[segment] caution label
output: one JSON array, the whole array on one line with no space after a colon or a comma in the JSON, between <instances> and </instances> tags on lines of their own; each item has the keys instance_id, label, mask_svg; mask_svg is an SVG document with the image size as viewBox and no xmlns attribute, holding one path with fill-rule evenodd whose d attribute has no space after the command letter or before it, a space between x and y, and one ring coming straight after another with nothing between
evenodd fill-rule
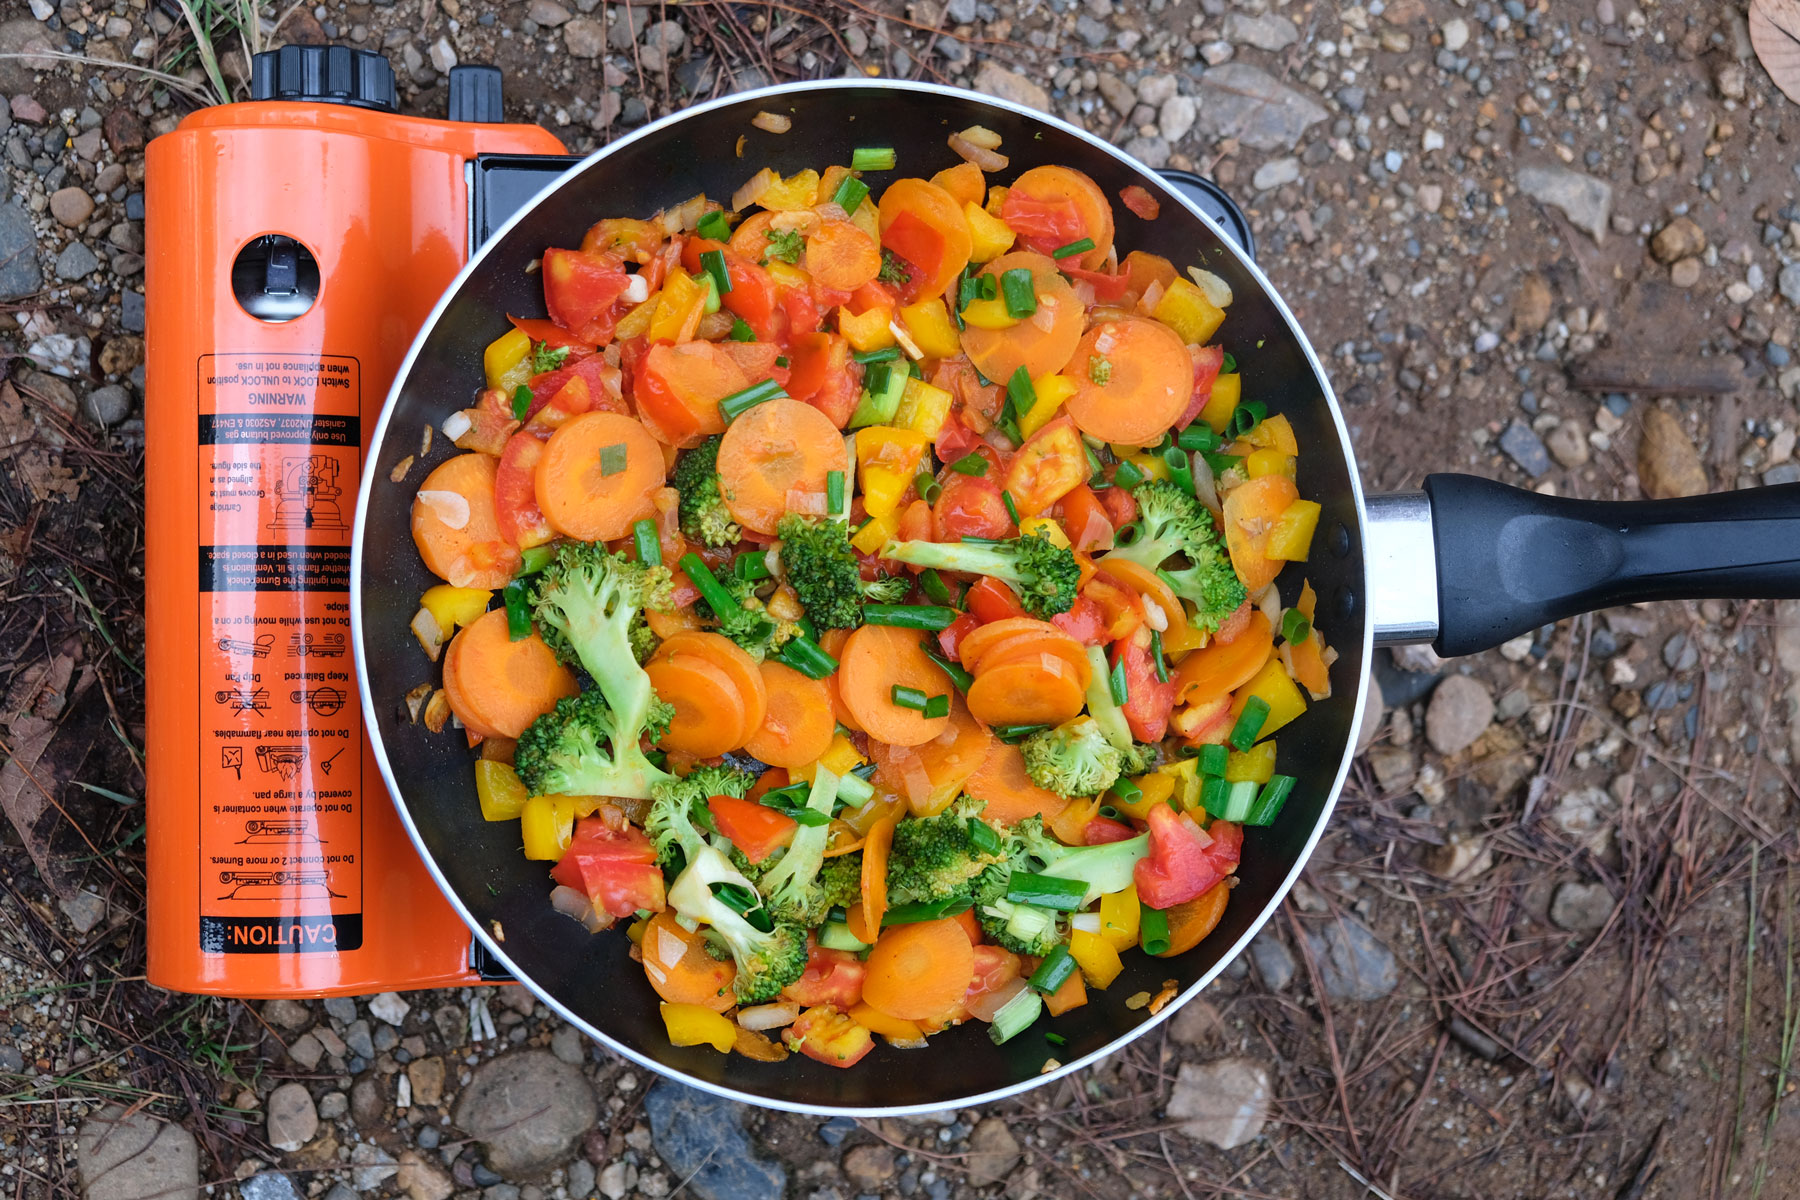
<instances>
[{"instance_id":1,"label":"caution label","mask_svg":"<svg viewBox=\"0 0 1800 1200\"><path fill-rule=\"evenodd\" d=\"M354 950L362 943L362 730L350 649L349 586L352 507L361 469L359 363L346 355L207 354L198 360L198 485L200 720L203 741L199 785L201 950L211 953L300 953Z\"/></svg>"}]
</instances>

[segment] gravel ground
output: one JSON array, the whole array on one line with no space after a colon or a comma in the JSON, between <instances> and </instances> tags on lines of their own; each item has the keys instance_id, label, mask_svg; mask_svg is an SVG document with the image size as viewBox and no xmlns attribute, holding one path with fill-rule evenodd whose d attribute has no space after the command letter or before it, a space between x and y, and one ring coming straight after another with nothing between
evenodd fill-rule
<instances>
[{"instance_id":1,"label":"gravel ground","mask_svg":"<svg viewBox=\"0 0 1800 1200\"><path fill-rule=\"evenodd\" d=\"M1087 1194L1100 1197L1229 1195L1425 1197L1783 1195L1800 1168L1782 1035L1797 1019L1780 985L1793 956L1794 757L1800 750L1800 605L1709 602L1607 612L1523 636L1494 653L1448 663L1422 650L1381 657L1382 711L1309 877L1244 962L1160 1034L1078 1079L1011 1105L892 1122L822 1122L726 1106L613 1061L514 988L248 1005L151 993L141 980L141 825L132 808L87 789L61 789L74 829L0 843L0 1191L21 1197L241 1195L249 1200L401 1193L415 1200L696 1195L705 1198ZM1249 210L1265 266L1328 364L1372 489L1414 487L1427 470L1462 469L1557 495L1624 499L1797 482L1800 114L1768 81L1733 4L1399 0L1362 5L1228 0L688 6L405 0L294 9L274 40L341 40L389 54L409 112L442 112L444 72L460 61L506 68L511 118L542 123L577 152L700 97L769 82L862 70L970 85L1074 120L1146 161L1210 173ZM141 686L107 642L141 642L142 147L192 105L133 71L19 56L64 50L115 64L161 65L199 85L177 12L128 0L111 5L0 4L0 122L7 198L0 205L0 515L2 755L81 743L70 770L128 800L140 794ZM16 760L0 776L10 816L22 788Z\"/></svg>"}]
</instances>

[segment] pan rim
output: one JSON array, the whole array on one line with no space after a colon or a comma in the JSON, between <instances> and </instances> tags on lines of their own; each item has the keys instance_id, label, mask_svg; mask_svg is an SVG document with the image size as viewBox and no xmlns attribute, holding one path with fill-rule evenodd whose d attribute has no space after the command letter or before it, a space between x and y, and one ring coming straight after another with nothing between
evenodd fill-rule
<instances>
[{"instance_id":1,"label":"pan rim","mask_svg":"<svg viewBox=\"0 0 1800 1200\"><path fill-rule=\"evenodd\" d=\"M949 97L999 109L1050 127L1118 160L1209 229L1255 280L1289 328L1322 393L1343 453L1355 510L1361 574L1361 662L1352 721L1331 787L1313 828L1269 902L1214 966L1155 1014L1091 1052L1043 1073L1004 1087L934 1103L873 1106L814 1104L776 1099L695 1077L627 1046L571 1011L525 974L465 906L440 869L404 802L381 735L364 653L362 574L368 509L376 476L374 453L369 453L358 491L353 529L350 598L353 650L365 731L390 799L423 864L452 908L498 962L560 1017L623 1058L659 1075L717 1096L763 1108L809 1115L871 1117L919 1114L991 1103L1018 1095L1092 1066L1158 1026L1212 983L1273 917L1306 867L1334 811L1355 754L1372 677L1373 615L1368 608L1368 563L1360 541L1369 521L1354 448L1332 385L1298 319L1261 269L1213 219L1154 171L1106 141L1051 114L967 89L913 81L865 79L832 79L780 85L734 93L672 113L594 151L541 190L492 233L445 288L418 331L395 375L369 441L370 452L383 443L403 386L433 330L457 293L510 231L561 188L630 145L701 114L759 99L777 99L803 93L864 89Z\"/></svg>"}]
</instances>

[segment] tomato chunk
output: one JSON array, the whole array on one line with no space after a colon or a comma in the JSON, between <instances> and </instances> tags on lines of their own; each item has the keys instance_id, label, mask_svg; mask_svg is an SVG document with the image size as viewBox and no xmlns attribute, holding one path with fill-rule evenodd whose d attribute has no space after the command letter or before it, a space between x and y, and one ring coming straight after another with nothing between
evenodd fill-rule
<instances>
[{"instance_id":1,"label":"tomato chunk","mask_svg":"<svg viewBox=\"0 0 1800 1200\"><path fill-rule=\"evenodd\" d=\"M708 797L707 804L716 828L740 850L751 863L759 863L776 850L790 841L798 826L794 819L754 801L725 795Z\"/></svg>"},{"instance_id":2,"label":"tomato chunk","mask_svg":"<svg viewBox=\"0 0 1800 1200\"><path fill-rule=\"evenodd\" d=\"M1150 854L1134 867L1134 880L1140 900L1151 908L1166 909L1197 897L1234 870L1241 854L1242 828L1230 822L1214 821L1204 835L1188 816L1178 815L1165 804L1151 806L1148 814Z\"/></svg>"},{"instance_id":3,"label":"tomato chunk","mask_svg":"<svg viewBox=\"0 0 1800 1200\"><path fill-rule=\"evenodd\" d=\"M554 538L554 532L537 504L535 494L535 468L545 443L532 433L516 433L509 439L496 467L495 486L496 524L502 536L521 549L544 544Z\"/></svg>"},{"instance_id":4,"label":"tomato chunk","mask_svg":"<svg viewBox=\"0 0 1800 1200\"><path fill-rule=\"evenodd\" d=\"M852 1067L873 1049L873 1038L870 1032L831 1004L807 1008L786 1031L784 1039L789 1047L825 1064L842 1068Z\"/></svg>"},{"instance_id":5,"label":"tomato chunk","mask_svg":"<svg viewBox=\"0 0 1800 1200\"><path fill-rule=\"evenodd\" d=\"M1052 420L1027 439L1013 457L1007 471L1005 487L1022 517L1035 516L1046 511L1087 477L1088 466L1084 444L1073 420L1065 415Z\"/></svg>"},{"instance_id":6,"label":"tomato chunk","mask_svg":"<svg viewBox=\"0 0 1800 1200\"><path fill-rule=\"evenodd\" d=\"M627 286L629 278L620 259L615 255L552 248L544 252L541 269L546 305L552 320L567 330L579 331L613 306Z\"/></svg>"},{"instance_id":7,"label":"tomato chunk","mask_svg":"<svg viewBox=\"0 0 1800 1200\"><path fill-rule=\"evenodd\" d=\"M1176 421L1176 428L1184 428L1196 420L1210 399L1213 385L1223 366L1224 351L1223 346L1189 347L1194 364L1194 383L1192 397L1187 407Z\"/></svg>"},{"instance_id":8,"label":"tomato chunk","mask_svg":"<svg viewBox=\"0 0 1800 1200\"><path fill-rule=\"evenodd\" d=\"M847 426L858 401L860 390L860 369L852 362L849 342L835 333L797 333L791 338L789 376L786 389L790 397L809 404L818 409L840 428Z\"/></svg>"},{"instance_id":9,"label":"tomato chunk","mask_svg":"<svg viewBox=\"0 0 1800 1200\"><path fill-rule=\"evenodd\" d=\"M1123 663L1128 695L1122 708L1134 739L1144 742L1159 741L1165 735L1176 691L1173 681L1161 681L1157 677L1148 651L1130 638L1115 644L1112 660L1115 665Z\"/></svg>"},{"instance_id":10,"label":"tomato chunk","mask_svg":"<svg viewBox=\"0 0 1800 1200\"><path fill-rule=\"evenodd\" d=\"M933 508L934 540L948 542L957 541L964 537L1005 538L1013 534L1013 524L1001 494L1001 488L994 478L998 473L991 468L986 476L967 476L955 471L945 472L942 492Z\"/></svg>"},{"instance_id":11,"label":"tomato chunk","mask_svg":"<svg viewBox=\"0 0 1800 1200\"><path fill-rule=\"evenodd\" d=\"M810 948L807 966L802 975L783 990L782 996L808 1007L827 1005L846 1011L861 1001L865 966L852 952L825 948L815 944Z\"/></svg>"},{"instance_id":12,"label":"tomato chunk","mask_svg":"<svg viewBox=\"0 0 1800 1200\"><path fill-rule=\"evenodd\" d=\"M642 831L630 825L615 830L599 817L587 817L577 823L570 846L551 871L554 881L585 893L596 907L615 917L628 916L640 909L660 911L667 905L662 872L656 864L656 848Z\"/></svg>"},{"instance_id":13,"label":"tomato chunk","mask_svg":"<svg viewBox=\"0 0 1800 1200\"><path fill-rule=\"evenodd\" d=\"M983 624L1008 618L1028 616L1015 594L1007 585L989 577L983 577L969 590L964 599L967 611Z\"/></svg>"}]
</instances>

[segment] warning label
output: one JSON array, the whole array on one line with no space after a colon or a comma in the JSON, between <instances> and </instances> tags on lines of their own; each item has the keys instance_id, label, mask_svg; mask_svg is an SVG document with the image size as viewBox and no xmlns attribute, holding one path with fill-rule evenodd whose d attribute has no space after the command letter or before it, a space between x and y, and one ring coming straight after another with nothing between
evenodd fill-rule
<instances>
[{"instance_id":1,"label":"warning label","mask_svg":"<svg viewBox=\"0 0 1800 1200\"><path fill-rule=\"evenodd\" d=\"M360 472L360 366L349 356L252 354L205 355L198 362L200 464L198 497L199 587L204 596L199 632L201 757L201 949L211 953L297 953L353 950L362 944L361 724L349 650L350 509Z\"/></svg>"}]
</instances>

